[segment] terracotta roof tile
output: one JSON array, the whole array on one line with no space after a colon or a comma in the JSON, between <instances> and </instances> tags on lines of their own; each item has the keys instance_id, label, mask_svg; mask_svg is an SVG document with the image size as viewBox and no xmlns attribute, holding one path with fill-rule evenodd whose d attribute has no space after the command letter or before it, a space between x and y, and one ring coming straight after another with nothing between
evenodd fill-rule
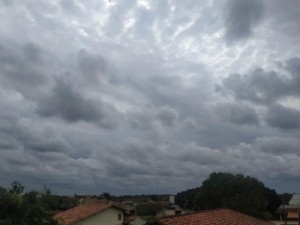
<instances>
[{"instance_id":1,"label":"terracotta roof tile","mask_svg":"<svg viewBox=\"0 0 300 225\"><path fill-rule=\"evenodd\" d=\"M58 220L59 224L66 225L70 225L83 219L89 217L107 209L111 207L112 207L120 209L119 207L109 204L83 204L78 206L62 212L55 215L54 218L54 219Z\"/></svg>"},{"instance_id":2,"label":"terracotta roof tile","mask_svg":"<svg viewBox=\"0 0 300 225\"><path fill-rule=\"evenodd\" d=\"M288 212L288 214L287 218L290 219L298 219L299 217L299 212Z\"/></svg>"},{"instance_id":3,"label":"terracotta roof tile","mask_svg":"<svg viewBox=\"0 0 300 225\"><path fill-rule=\"evenodd\" d=\"M159 222L164 225L272 225L273 223L257 219L253 217L232 210L226 209L218 209L215 210L200 211L196 213L180 215L178 216L173 216L160 219Z\"/></svg>"}]
</instances>

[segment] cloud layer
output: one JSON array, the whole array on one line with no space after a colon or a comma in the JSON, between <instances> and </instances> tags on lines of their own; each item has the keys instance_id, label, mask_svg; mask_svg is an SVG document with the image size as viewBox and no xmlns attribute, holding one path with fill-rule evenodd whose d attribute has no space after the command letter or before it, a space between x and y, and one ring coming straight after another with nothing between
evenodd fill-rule
<instances>
[{"instance_id":1,"label":"cloud layer","mask_svg":"<svg viewBox=\"0 0 300 225\"><path fill-rule=\"evenodd\" d=\"M300 126L300 66L298 24L298 0L284 4L278 0L270 2L262 0L194 1L154 1L140 0L118 1L79 1L71 0L34 2L27 0L20 2L8 0L0 3L0 140L0 184L5 186L14 180L19 180L29 187L40 187L44 184L50 186L56 193L100 193L107 191L114 194L137 193L172 193L197 186L213 171L224 171L255 176L279 192L288 191L296 192L299 188L300 170L299 132Z\"/></svg>"}]
</instances>

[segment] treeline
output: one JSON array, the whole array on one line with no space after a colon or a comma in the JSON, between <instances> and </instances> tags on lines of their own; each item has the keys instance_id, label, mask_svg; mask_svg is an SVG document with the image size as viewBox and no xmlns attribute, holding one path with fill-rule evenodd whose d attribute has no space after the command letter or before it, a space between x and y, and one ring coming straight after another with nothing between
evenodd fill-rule
<instances>
[{"instance_id":1,"label":"treeline","mask_svg":"<svg viewBox=\"0 0 300 225\"><path fill-rule=\"evenodd\" d=\"M202 186L184 191L177 194L175 198L175 202L184 209L193 210L193 211L200 210L220 208L229 208L258 218L269 219L273 216L280 204L287 204L293 195L286 193L280 195L274 190L267 187L261 182L255 178L239 174L235 175L227 173L213 173L203 182ZM34 191L24 192L24 186L17 182L13 182L10 188L4 188L0 187L0 225L58 225L49 212L64 209L70 208L69 201L64 202L62 197L53 195L49 189L45 187L42 191ZM130 199L133 200L139 200L140 204L136 209L138 214L143 215L155 215L162 207L155 202L168 199L168 195L147 195L113 196L106 192L97 197L100 199L115 200L121 201ZM146 204L149 200L155 201L151 203ZM72 202L72 206L76 206L76 202ZM74 201L80 196L75 195Z\"/></svg>"},{"instance_id":2,"label":"treeline","mask_svg":"<svg viewBox=\"0 0 300 225\"><path fill-rule=\"evenodd\" d=\"M212 173L203 183L201 187L186 190L177 194L175 198L176 204L180 205L182 208L192 210L200 210L222 208L228 208L259 218L266 219L270 219L274 214L277 209L282 202L281 197L285 197L286 202L288 202L291 196L290 194L285 194L282 196L278 195L275 190L268 188L261 182L254 177L246 176L239 174L235 175L227 173Z\"/></svg>"},{"instance_id":3,"label":"treeline","mask_svg":"<svg viewBox=\"0 0 300 225\"><path fill-rule=\"evenodd\" d=\"M42 192L35 191L31 191L24 194L24 186L17 182L13 182L11 185L11 188L4 188L0 187L0 225L58 225L57 221L54 220L49 212L57 203L58 199L51 194L50 190L45 188Z\"/></svg>"}]
</instances>

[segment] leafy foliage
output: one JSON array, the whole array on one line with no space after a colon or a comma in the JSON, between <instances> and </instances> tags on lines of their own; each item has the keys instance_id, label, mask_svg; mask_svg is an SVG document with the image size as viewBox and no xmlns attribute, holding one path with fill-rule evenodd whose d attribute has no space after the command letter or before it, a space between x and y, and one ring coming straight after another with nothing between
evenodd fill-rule
<instances>
[{"instance_id":1,"label":"leafy foliage","mask_svg":"<svg viewBox=\"0 0 300 225\"><path fill-rule=\"evenodd\" d=\"M264 194L267 199L268 204L267 205L267 211L272 214L276 213L275 212L282 203L282 201L280 197L276 192L275 190L265 187Z\"/></svg>"},{"instance_id":2,"label":"leafy foliage","mask_svg":"<svg viewBox=\"0 0 300 225\"><path fill-rule=\"evenodd\" d=\"M43 194L35 191L32 191L23 195L24 188L21 184L17 182L13 182L10 189L0 188L0 225L56 225L58 224L46 210L47 209L42 206L46 206L42 202L42 198Z\"/></svg>"},{"instance_id":3,"label":"leafy foliage","mask_svg":"<svg viewBox=\"0 0 300 225\"><path fill-rule=\"evenodd\" d=\"M60 209L60 197L52 194L50 189L45 186L44 185L44 190L41 192L39 192L40 202L43 208L47 209L48 210L56 210Z\"/></svg>"},{"instance_id":4,"label":"leafy foliage","mask_svg":"<svg viewBox=\"0 0 300 225\"><path fill-rule=\"evenodd\" d=\"M143 203L136 206L136 214L142 216L154 216L159 212L163 210L163 206L158 203L152 202L148 202L150 203Z\"/></svg>"},{"instance_id":5,"label":"leafy foliage","mask_svg":"<svg viewBox=\"0 0 300 225\"><path fill-rule=\"evenodd\" d=\"M242 212L249 215L259 218L269 218L275 211L281 203L280 199L275 191L265 187L263 183L252 177L239 174L235 175L227 173L212 173L207 180L204 181L201 187L185 191L177 194L176 201L180 206L189 209L195 209L197 210L204 209L227 208Z\"/></svg>"},{"instance_id":6,"label":"leafy foliage","mask_svg":"<svg viewBox=\"0 0 300 225\"><path fill-rule=\"evenodd\" d=\"M292 197L292 194L288 193L282 193L284 194L280 194L279 196L280 200L281 198L282 204L288 204Z\"/></svg>"},{"instance_id":7,"label":"leafy foliage","mask_svg":"<svg viewBox=\"0 0 300 225\"><path fill-rule=\"evenodd\" d=\"M190 210L194 210L196 206L194 201L195 197L200 190L200 188L196 188L192 189L189 189L185 191L178 193L175 197L175 202L176 204L181 206L182 208Z\"/></svg>"},{"instance_id":8,"label":"leafy foliage","mask_svg":"<svg viewBox=\"0 0 300 225\"><path fill-rule=\"evenodd\" d=\"M109 201L112 200L113 195L112 197L111 194L108 192L103 192L100 196L100 197L105 199Z\"/></svg>"}]
</instances>

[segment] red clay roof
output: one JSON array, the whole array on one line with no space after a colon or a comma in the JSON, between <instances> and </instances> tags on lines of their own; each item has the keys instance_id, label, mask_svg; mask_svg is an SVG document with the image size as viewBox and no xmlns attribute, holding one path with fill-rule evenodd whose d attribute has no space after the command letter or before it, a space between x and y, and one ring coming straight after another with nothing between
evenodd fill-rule
<instances>
[{"instance_id":1,"label":"red clay roof","mask_svg":"<svg viewBox=\"0 0 300 225\"><path fill-rule=\"evenodd\" d=\"M298 219L299 217L299 212L288 212L288 214L287 218L290 219Z\"/></svg>"},{"instance_id":2,"label":"red clay roof","mask_svg":"<svg viewBox=\"0 0 300 225\"><path fill-rule=\"evenodd\" d=\"M185 214L177 216L173 216L160 219L158 222L163 225L272 225L273 223L257 219L253 217L228 209L219 209L215 210L200 211L195 213L189 214Z\"/></svg>"},{"instance_id":3,"label":"red clay roof","mask_svg":"<svg viewBox=\"0 0 300 225\"><path fill-rule=\"evenodd\" d=\"M68 225L70 225L83 219L92 216L109 208L112 207L122 210L122 209L116 206L109 204L83 204L78 206L62 212L54 216L54 219L58 220L59 224Z\"/></svg>"}]
</instances>

